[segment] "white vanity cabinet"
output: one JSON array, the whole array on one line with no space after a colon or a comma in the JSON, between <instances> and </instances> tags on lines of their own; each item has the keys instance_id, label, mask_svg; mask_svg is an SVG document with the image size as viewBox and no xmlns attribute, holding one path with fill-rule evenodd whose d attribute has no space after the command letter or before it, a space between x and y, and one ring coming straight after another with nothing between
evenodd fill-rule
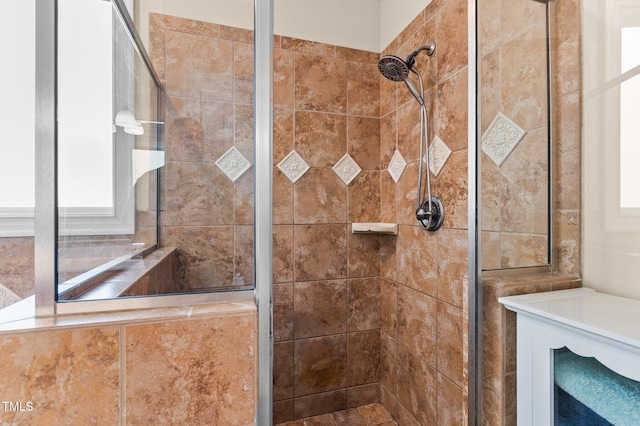
<instances>
[{"instance_id":1,"label":"white vanity cabinet","mask_svg":"<svg viewBox=\"0 0 640 426\"><path fill-rule=\"evenodd\" d=\"M613 424L637 424L635 418L640 418L640 398L636 392L640 392L640 369L640 301L607 295L588 288L576 289L505 297L498 299L506 308L517 313L517 426L539 426L559 424L555 419L557 415L554 392L554 358L561 350L568 353L567 349L580 357L594 357L598 362L587 360L599 366L595 370L605 371L604 377L621 375L623 392L618 392L619 384L610 385L608 378L601 384L587 371L586 381L580 378L574 380L583 394L591 389L599 389L593 393L595 405L601 405L618 416ZM581 375L576 369L569 374ZM630 391L623 390L625 386L630 386ZM608 385L612 390L607 394Z\"/></svg>"}]
</instances>

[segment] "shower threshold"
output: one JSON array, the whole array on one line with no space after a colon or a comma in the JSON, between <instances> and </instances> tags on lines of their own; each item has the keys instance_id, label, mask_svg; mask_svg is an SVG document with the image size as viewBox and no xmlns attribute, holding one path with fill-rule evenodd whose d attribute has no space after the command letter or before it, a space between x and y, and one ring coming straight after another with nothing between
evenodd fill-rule
<instances>
[{"instance_id":1,"label":"shower threshold","mask_svg":"<svg viewBox=\"0 0 640 426\"><path fill-rule=\"evenodd\" d=\"M277 426L397 426L397 424L382 405L378 403L375 403L359 407L316 416L289 422L277 424Z\"/></svg>"}]
</instances>

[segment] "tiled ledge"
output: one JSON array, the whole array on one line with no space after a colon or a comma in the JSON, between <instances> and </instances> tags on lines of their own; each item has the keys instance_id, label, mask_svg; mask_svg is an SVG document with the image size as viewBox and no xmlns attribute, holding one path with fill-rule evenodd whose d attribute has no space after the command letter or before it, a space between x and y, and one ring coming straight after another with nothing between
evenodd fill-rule
<instances>
[{"instance_id":1,"label":"tiled ledge","mask_svg":"<svg viewBox=\"0 0 640 426\"><path fill-rule=\"evenodd\" d=\"M75 315L61 315L53 317L36 318L33 314L29 317L19 320L0 324L0 335L41 331L77 328L84 328L111 325L122 325L136 323L149 323L184 320L200 317L226 317L256 312L257 308L254 300L242 300L244 301L223 302L199 305L189 305L181 307L171 307L121 311L90 313Z\"/></svg>"},{"instance_id":2,"label":"tiled ledge","mask_svg":"<svg viewBox=\"0 0 640 426\"><path fill-rule=\"evenodd\" d=\"M533 273L517 275L508 275L497 277L484 278L482 282L484 287L490 286L496 288L498 293L502 296L533 293L547 291L551 291L579 287L581 286L581 279L577 276L559 273L548 272L546 273Z\"/></svg>"}]
</instances>

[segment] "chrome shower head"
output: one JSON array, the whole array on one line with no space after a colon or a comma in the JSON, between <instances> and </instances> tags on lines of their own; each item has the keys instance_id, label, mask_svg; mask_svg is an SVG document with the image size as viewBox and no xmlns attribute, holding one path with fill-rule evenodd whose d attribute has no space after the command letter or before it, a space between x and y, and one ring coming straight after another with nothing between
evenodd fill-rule
<instances>
[{"instance_id":1,"label":"chrome shower head","mask_svg":"<svg viewBox=\"0 0 640 426\"><path fill-rule=\"evenodd\" d=\"M392 55L385 55L380 60L378 64L378 68L383 76L388 79L395 82L404 82L412 94L422 107L424 104L423 96L418 90L413 82L408 77L410 67L399 57ZM416 70L410 70L414 72Z\"/></svg>"},{"instance_id":2,"label":"chrome shower head","mask_svg":"<svg viewBox=\"0 0 640 426\"><path fill-rule=\"evenodd\" d=\"M378 68L382 75L389 80L397 82L404 81L408 78L409 68L405 62L405 61L398 57L393 55L386 55L382 56L378 64Z\"/></svg>"}]
</instances>

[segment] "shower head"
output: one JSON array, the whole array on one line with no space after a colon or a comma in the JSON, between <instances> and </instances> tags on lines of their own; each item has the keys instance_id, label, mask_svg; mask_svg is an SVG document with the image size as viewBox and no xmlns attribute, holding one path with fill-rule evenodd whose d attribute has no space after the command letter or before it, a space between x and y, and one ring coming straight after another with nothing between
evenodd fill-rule
<instances>
[{"instance_id":1,"label":"shower head","mask_svg":"<svg viewBox=\"0 0 640 426\"><path fill-rule=\"evenodd\" d=\"M382 75L386 78L392 81L398 82L406 80L408 77L409 71L409 67L405 61L398 57L393 55L386 55L382 56L378 64L378 68Z\"/></svg>"},{"instance_id":2,"label":"shower head","mask_svg":"<svg viewBox=\"0 0 640 426\"><path fill-rule=\"evenodd\" d=\"M408 77L410 68L405 61L398 57L393 55L385 55L380 60L378 64L378 68L383 76L388 79L395 82L404 81L409 90L421 106L424 106L424 101L422 95L418 90L415 85Z\"/></svg>"}]
</instances>

